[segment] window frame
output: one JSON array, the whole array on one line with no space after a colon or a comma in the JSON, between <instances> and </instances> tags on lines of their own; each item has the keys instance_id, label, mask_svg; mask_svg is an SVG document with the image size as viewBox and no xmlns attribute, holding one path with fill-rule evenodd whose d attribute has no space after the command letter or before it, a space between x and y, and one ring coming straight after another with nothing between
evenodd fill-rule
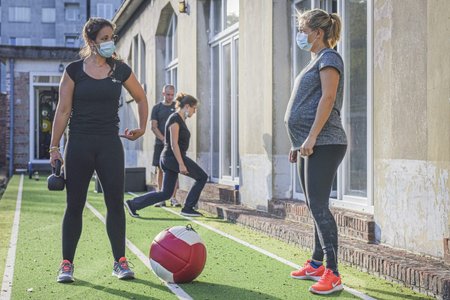
<instances>
[{"instance_id":1,"label":"window frame","mask_svg":"<svg viewBox=\"0 0 450 300\"><path fill-rule=\"evenodd\" d=\"M219 144L218 148L219 152L219 159L217 163L214 154L214 135L216 132L214 129L214 115L211 113L210 120L211 128L213 128L210 132L210 149L211 181L221 184L234 186L239 184L240 177L239 146L239 111L238 107L239 103L238 82L237 83L239 67L238 60L239 42L239 21L212 36L209 41L211 61L213 61L215 47L217 47L218 63L217 67L211 63L211 95L214 95L213 88L219 88L219 104L215 103L212 96L210 105L212 109L219 105ZM224 96L222 74L224 67L223 65L224 57L223 49L226 45L230 45L230 73L232 79L230 85L231 98L230 111L231 122L229 130L230 130L231 147L230 154L230 164L231 166L230 175L223 175L224 144L226 143L224 135L224 111L223 107L224 103ZM221 19L223 29L224 17L224 2L221 2ZM211 14L210 26L214 26L213 13L214 7L211 5ZM218 164L218 177L215 177L213 170L214 164ZM218 87L214 87L215 77L219 73L221 78L218 78ZM212 69L218 67L219 70ZM214 34L214 29L211 33ZM215 1L212 3L219 3Z\"/></svg>"}]
</instances>

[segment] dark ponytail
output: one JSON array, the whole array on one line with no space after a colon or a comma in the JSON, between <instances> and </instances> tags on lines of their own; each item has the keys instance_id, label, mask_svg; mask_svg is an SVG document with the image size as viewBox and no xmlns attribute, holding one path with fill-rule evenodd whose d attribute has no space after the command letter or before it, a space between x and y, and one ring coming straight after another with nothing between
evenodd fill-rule
<instances>
[{"instance_id":1,"label":"dark ponytail","mask_svg":"<svg viewBox=\"0 0 450 300\"><path fill-rule=\"evenodd\" d=\"M185 105L189 105L191 107L197 106L199 101L194 97L188 94L182 92L178 92L176 97L175 99L176 103L176 107L182 109Z\"/></svg>"}]
</instances>

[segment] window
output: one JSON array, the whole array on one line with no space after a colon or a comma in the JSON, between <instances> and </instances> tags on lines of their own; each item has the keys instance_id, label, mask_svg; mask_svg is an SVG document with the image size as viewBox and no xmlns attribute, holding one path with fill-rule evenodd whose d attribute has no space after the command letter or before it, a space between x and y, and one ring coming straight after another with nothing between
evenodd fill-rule
<instances>
[{"instance_id":1,"label":"window","mask_svg":"<svg viewBox=\"0 0 450 300\"><path fill-rule=\"evenodd\" d=\"M31 43L31 39L29 38L25 38L21 37L23 38L16 38L16 45L21 46L29 46Z\"/></svg>"},{"instance_id":2,"label":"window","mask_svg":"<svg viewBox=\"0 0 450 300\"><path fill-rule=\"evenodd\" d=\"M132 68L137 78L146 91L145 82L146 84L146 46L144 41L141 35L136 35L133 39L133 41L128 60L129 64Z\"/></svg>"},{"instance_id":3,"label":"window","mask_svg":"<svg viewBox=\"0 0 450 300\"><path fill-rule=\"evenodd\" d=\"M226 29L239 22L239 0L213 0L212 5L212 9L211 13L213 17L212 20L212 24L214 35Z\"/></svg>"},{"instance_id":4,"label":"window","mask_svg":"<svg viewBox=\"0 0 450 300\"><path fill-rule=\"evenodd\" d=\"M140 45L139 49L140 53L140 62L139 79L141 84L144 85L144 89L145 89L146 77L146 45L141 35L140 40Z\"/></svg>"},{"instance_id":5,"label":"window","mask_svg":"<svg viewBox=\"0 0 450 300\"><path fill-rule=\"evenodd\" d=\"M80 8L78 3L65 3L65 20L68 21L75 21L79 20L80 14Z\"/></svg>"},{"instance_id":6,"label":"window","mask_svg":"<svg viewBox=\"0 0 450 300\"><path fill-rule=\"evenodd\" d=\"M97 16L100 17L110 20L112 19L113 15L113 5L109 3L98 3L97 6Z\"/></svg>"},{"instance_id":7,"label":"window","mask_svg":"<svg viewBox=\"0 0 450 300\"><path fill-rule=\"evenodd\" d=\"M166 69L166 83L169 83L173 85L177 88L177 71L178 65L177 52L178 54L177 45L177 18L175 14L172 14L168 29L166 36L165 58L166 66L165 71Z\"/></svg>"},{"instance_id":8,"label":"window","mask_svg":"<svg viewBox=\"0 0 450 300\"><path fill-rule=\"evenodd\" d=\"M167 61L166 62L168 63L176 58L177 58L177 18L175 14L173 14L171 19L166 37L167 37L166 42L166 49L167 53L166 57Z\"/></svg>"},{"instance_id":9,"label":"window","mask_svg":"<svg viewBox=\"0 0 450 300\"><path fill-rule=\"evenodd\" d=\"M311 59L310 55L307 51L302 51L296 46L295 37L299 27L296 21L296 12L314 8L320 8L332 12L338 12L341 18L343 29L341 33L341 40L336 48L344 59L345 69L345 82L344 103L341 115L343 124L348 138L348 147L346 155L342 163L330 197L338 199L333 204L359 208L372 205L368 199L369 179L368 145L372 144L368 137L370 128L368 128L368 111L371 98L368 92L371 83L368 76L369 72L367 59L368 39L367 40L368 26L367 22L368 14L367 0L349 1L327 0L314 1L308 0L294 0L292 8L292 35L291 33L293 58L292 80ZM301 188L295 171L293 168L294 198L303 198Z\"/></svg>"},{"instance_id":10,"label":"window","mask_svg":"<svg viewBox=\"0 0 450 300\"><path fill-rule=\"evenodd\" d=\"M54 38L43 38L42 41L42 46L56 46L56 39Z\"/></svg>"},{"instance_id":11,"label":"window","mask_svg":"<svg viewBox=\"0 0 450 300\"><path fill-rule=\"evenodd\" d=\"M343 46L345 50L344 60L346 64L346 91L347 96L344 102L345 108L343 118L344 125L348 136L349 144L348 150L344 162L344 195L367 197L367 91L367 0L360 1L343 1L343 7L344 11Z\"/></svg>"},{"instance_id":12,"label":"window","mask_svg":"<svg viewBox=\"0 0 450 300\"><path fill-rule=\"evenodd\" d=\"M65 38L65 47L78 47L79 42L78 41L78 36L76 35L66 35Z\"/></svg>"},{"instance_id":13,"label":"window","mask_svg":"<svg viewBox=\"0 0 450 300\"><path fill-rule=\"evenodd\" d=\"M211 14L214 18L210 21L214 25L216 35L210 40L212 60L211 70L212 80L211 93L212 97L211 140L211 162L212 180L224 184L232 185L239 183L240 170L239 161L239 132L238 111L239 113L238 76L239 34L237 22L239 9L238 6L238 1L213 1L211 8ZM217 32L217 27L221 30Z\"/></svg>"},{"instance_id":14,"label":"window","mask_svg":"<svg viewBox=\"0 0 450 300\"><path fill-rule=\"evenodd\" d=\"M4 94L8 93L7 92L6 87L6 73L7 75L6 68L6 63L2 61L0 61L0 92Z\"/></svg>"},{"instance_id":15,"label":"window","mask_svg":"<svg viewBox=\"0 0 450 300\"><path fill-rule=\"evenodd\" d=\"M133 59L134 57L132 68L134 72L138 74L138 69L139 63L138 65L139 55L138 56L139 48L139 35L136 35L133 39Z\"/></svg>"},{"instance_id":16,"label":"window","mask_svg":"<svg viewBox=\"0 0 450 300\"><path fill-rule=\"evenodd\" d=\"M42 8L42 23L55 23L56 19L56 12L55 8Z\"/></svg>"},{"instance_id":17,"label":"window","mask_svg":"<svg viewBox=\"0 0 450 300\"><path fill-rule=\"evenodd\" d=\"M31 44L31 40L32 39L28 38L10 37L9 42L10 45L25 46L27 46Z\"/></svg>"},{"instance_id":18,"label":"window","mask_svg":"<svg viewBox=\"0 0 450 300\"><path fill-rule=\"evenodd\" d=\"M31 12L29 7L9 7L9 21L12 22L30 22L31 18Z\"/></svg>"}]
</instances>

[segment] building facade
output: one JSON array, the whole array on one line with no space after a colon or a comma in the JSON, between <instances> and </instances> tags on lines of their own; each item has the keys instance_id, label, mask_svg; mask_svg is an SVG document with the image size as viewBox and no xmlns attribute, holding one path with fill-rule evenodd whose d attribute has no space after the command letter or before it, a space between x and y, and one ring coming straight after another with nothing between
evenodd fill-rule
<instances>
[{"instance_id":1,"label":"building facade","mask_svg":"<svg viewBox=\"0 0 450 300\"><path fill-rule=\"evenodd\" d=\"M349 147L330 195L332 206L363 212L373 216L376 223L376 239L380 243L440 258L445 257L445 244L450 234L450 79L450 60L444 60L448 55L450 40L439 36L450 30L450 23L444 12L450 11L450 4L445 1L368 0L356 1L318 0L266 0L262 1L234 0L140 1L125 1L114 17L119 37L118 52L129 63L146 91L150 106L158 102L164 84L173 83L176 89L198 97L200 104L196 117L188 121L192 135L189 155L203 166L213 182L239 188L242 205L266 211L273 199L304 199L294 168L288 161L289 144L284 123L284 115L295 77L310 58L309 54L299 50L295 43L296 25L296 11L318 7L341 15L343 23L342 39L337 47L345 62L345 97L342 118L349 140ZM127 166L147 166L149 176L154 138L149 128L146 136L137 143L125 142ZM126 95L120 111L123 128L136 126L138 117L130 97ZM187 188L191 182L184 178L180 186Z\"/></svg>"},{"instance_id":2,"label":"building facade","mask_svg":"<svg viewBox=\"0 0 450 300\"><path fill-rule=\"evenodd\" d=\"M61 1L51 0L41 0L37 1L25 0L18 1L12 0L3 0L1 3L0 20L1 28L0 34L1 38L1 44L6 45L35 46L49 46L79 48L81 40L80 37L82 27L88 16L97 16L112 19L115 12L121 4L122 0L84 0L80 1L68 0Z\"/></svg>"}]
</instances>

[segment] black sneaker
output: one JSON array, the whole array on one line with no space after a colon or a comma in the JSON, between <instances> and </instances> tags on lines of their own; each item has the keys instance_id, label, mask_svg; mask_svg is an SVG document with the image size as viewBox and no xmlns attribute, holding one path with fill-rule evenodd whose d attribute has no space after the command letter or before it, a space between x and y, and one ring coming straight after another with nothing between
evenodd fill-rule
<instances>
[{"instance_id":1,"label":"black sneaker","mask_svg":"<svg viewBox=\"0 0 450 300\"><path fill-rule=\"evenodd\" d=\"M130 200L126 200L128 201L125 201L124 205L131 217L138 218L140 217L139 214L137 214L135 209L132 208L132 205Z\"/></svg>"},{"instance_id":2,"label":"black sneaker","mask_svg":"<svg viewBox=\"0 0 450 300\"><path fill-rule=\"evenodd\" d=\"M124 280L128 279L132 279L136 278L134 273L129 267L127 259L125 257L121 257L118 262L114 262L113 270L112 275Z\"/></svg>"},{"instance_id":3,"label":"black sneaker","mask_svg":"<svg viewBox=\"0 0 450 300\"><path fill-rule=\"evenodd\" d=\"M201 217L204 215L199 212L193 209L194 208L183 207L181 211L181 215L185 216L196 217Z\"/></svg>"},{"instance_id":4,"label":"black sneaker","mask_svg":"<svg viewBox=\"0 0 450 300\"><path fill-rule=\"evenodd\" d=\"M61 263L57 279L57 282L62 283L70 283L74 282L73 271L74 273L74 265L68 260L63 260Z\"/></svg>"}]
</instances>

